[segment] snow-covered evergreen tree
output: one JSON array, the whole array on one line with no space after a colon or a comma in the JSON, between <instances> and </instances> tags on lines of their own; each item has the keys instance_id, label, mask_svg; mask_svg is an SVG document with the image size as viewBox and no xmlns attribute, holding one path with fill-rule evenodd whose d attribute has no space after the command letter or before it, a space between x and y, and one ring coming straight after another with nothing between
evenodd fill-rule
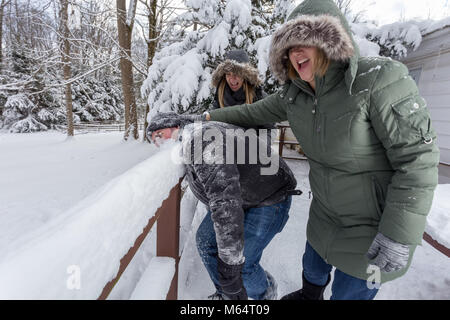
<instances>
[{"instance_id":1,"label":"snow-covered evergreen tree","mask_svg":"<svg viewBox=\"0 0 450 320\"><path fill-rule=\"evenodd\" d=\"M107 120L112 121L119 121L123 116L124 111L123 105L123 101L120 89L120 84L114 82L106 78L100 81L94 78L89 78L75 82L72 86L74 121L76 123L82 122L103 121Z\"/></svg>"},{"instance_id":2,"label":"snow-covered evergreen tree","mask_svg":"<svg viewBox=\"0 0 450 320\"><path fill-rule=\"evenodd\" d=\"M208 109L213 99L214 93L211 83L211 74L219 63L223 61L224 54L230 49L242 49L247 51L253 64L258 66L261 77L265 80L268 64L268 46L270 42L270 36L278 25L283 22L290 7L290 1L282 0L273 1L253 0L186 0L185 5L189 8L188 12L180 16L178 24L186 26L196 26L188 30L182 30L176 35L180 40L160 49L157 53L148 72L148 76L141 89L142 96L146 98L150 108L149 118L156 112L174 110L180 113L198 113ZM265 90L270 92L271 88L275 83L268 81Z\"/></svg>"},{"instance_id":3,"label":"snow-covered evergreen tree","mask_svg":"<svg viewBox=\"0 0 450 320\"><path fill-rule=\"evenodd\" d=\"M11 57L8 57L8 61L0 76L0 104L2 105L0 116L0 126L5 128L12 132L32 132L46 130L53 128L57 128L65 119L64 113L56 96L54 91L50 91L43 90L46 84L46 80L42 76L37 67L38 63L29 57L17 50L11 52Z\"/></svg>"},{"instance_id":4,"label":"snow-covered evergreen tree","mask_svg":"<svg viewBox=\"0 0 450 320\"><path fill-rule=\"evenodd\" d=\"M379 55L386 56L396 59L401 59L407 55L408 51L415 50L419 47L422 39L421 31L419 26L419 22L415 21L411 21L407 22L398 22L378 27L369 23L352 24L352 29L359 39L365 39L379 46Z\"/></svg>"},{"instance_id":5,"label":"snow-covered evergreen tree","mask_svg":"<svg viewBox=\"0 0 450 320\"><path fill-rule=\"evenodd\" d=\"M66 123L66 115L64 107L64 98L61 92L61 86L51 81L44 71L45 66L20 52L13 51L5 64L0 75L0 127L11 132L20 133L40 131L45 131L51 129L61 129ZM106 76L99 80L93 75L81 79L72 84L72 92L74 119L74 123L97 121L120 121L123 116L123 102L119 83Z\"/></svg>"}]
</instances>

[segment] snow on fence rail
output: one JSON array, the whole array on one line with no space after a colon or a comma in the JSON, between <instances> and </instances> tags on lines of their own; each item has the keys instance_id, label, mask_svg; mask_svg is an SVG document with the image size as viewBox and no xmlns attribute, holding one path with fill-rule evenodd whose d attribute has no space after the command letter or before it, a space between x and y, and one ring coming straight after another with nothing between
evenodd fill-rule
<instances>
[{"instance_id":1,"label":"snow on fence rail","mask_svg":"<svg viewBox=\"0 0 450 320\"><path fill-rule=\"evenodd\" d=\"M173 271L166 274L161 274L153 275L153 278L165 278L162 285L156 285L157 288L147 287L147 294L142 286L148 282L139 282L136 289L139 293L133 292L132 299L138 299L152 297L163 297L174 301L177 297L177 288L179 253L180 202L181 196L181 179L176 186L172 188L169 195L163 202L161 206L149 220L147 225L127 253L121 258L119 270L115 278L108 282L103 289L98 299L105 300L108 296L132 259L156 221L158 221L157 228L157 257L170 257L174 259L175 267ZM142 278L150 279L148 273L157 272L158 267L153 270L153 264L157 265L161 263L161 259L153 258ZM160 287L164 287L165 293L161 293ZM154 286L158 281L150 281ZM170 266L171 262L164 263Z\"/></svg>"},{"instance_id":2,"label":"snow on fence rail","mask_svg":"<svg viewBox=\"0 0 450 320\"><path fill-rule=\"evenodd\" d=\"M158 220L157 231L163 238L158 239L157 255L166 256L175 251L178 256L178 249L174 250L173 246L177 245L178 228L175 221L179 218L179 182L184 173L183 166L169 160L179 146L176 144L162 150L111 181L69 210L61 214L41 228L25 235L10 244L12 250L0 258L0 299L90 299L105 298L116 281L132 256L131 252L142 242L145 232L149 227L149 222ZM161 232L165 225L170 225L172 229ZM169 298L176 298L176 289ZM168 211L176 214L165 215ZM174 207L168 209L167 204ZM177 283L173 281L172 286Z\"/></svg>"}]
</instances>

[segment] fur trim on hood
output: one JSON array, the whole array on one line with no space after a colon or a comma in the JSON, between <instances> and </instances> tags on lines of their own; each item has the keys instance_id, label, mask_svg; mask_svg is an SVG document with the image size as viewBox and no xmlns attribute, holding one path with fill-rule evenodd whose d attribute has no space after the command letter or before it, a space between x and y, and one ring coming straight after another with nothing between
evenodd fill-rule
<instances>
[{"instance_id":1,"label":"fur trim on hood","mask_svg":"<svg viewBox=\"0 0 450 320\"><path fill-rule=\"evenodd\" d=\"M288 72L287 67L288 55L287 51L292 47L297 46L313 46L321 48L330 60L345 61L351 58L354 53L354 49L351 38L342 25L339 18L329 15L301 15L287 22L273 34L270 50L270 66L274 76L284 83L288 80Z\"/></svg>"},{"instance_id":2,"label":"fur trim on hood","mask_svg":"<svg viewBox=\"0 0 450 320\"><path fill-rule=\"evenodd\" d=\"M242 78L246 80L250 84L255 87L262 85L261 79L260 81L259 76L257 69L253 67L248 63L240 63L234 60L227 59L218 66L212 75L212 85L217 88L226 73L230 72L237 75Z\"/></svg>"}]
</instances>

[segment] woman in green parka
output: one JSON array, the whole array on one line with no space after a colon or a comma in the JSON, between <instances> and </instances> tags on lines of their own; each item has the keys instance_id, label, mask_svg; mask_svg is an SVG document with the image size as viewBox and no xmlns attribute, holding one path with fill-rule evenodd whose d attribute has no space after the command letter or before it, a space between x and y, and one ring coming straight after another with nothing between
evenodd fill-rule
<instances>
[{"instance_id":1,"label":"woman in green parka","mask_svg":"<svg viewBox=\"0 0 450 320\"><path fill-rule=\"evenodd\" d=\"M279 91L255 103L213 110L203 116L207 120L220 121L246 127L287 120L308 159L310 167L309 179L313 196L307 226L307 241L303 261L303 288L288 295L283 299L323 299L323 292L330 279L330 271L335 267L331 299L373 299L381 283L401 277L410 266L415 248L420 245L438 176L439 151L435 143L436 137L424 99L420 97L416 85L403 64L388 58L359 58L359 50L352 37L348 23L332 0L304 0L290 15L287 22L273 34L270 52L270 66L273 73L284 85Z\"/></svg>"},{"instance_id":2,"label":"woman in green parka","mask_svg":"<svg viewBox=\"0 0 450 320\"><path fill-rule=\"evenodd\" d=\"M270 52L270 66L273 73L284 85L280 91L252 104L211 111L205 118L243 126L256 125L287 120L307 157L310 165L309 179L313 196L307 227L307 242L303 260L303 288L284 297L284 299L322 299L325 286L329 283L332 266L336 267L332 290L332 299L373 299L381 283L400 277L408 270L416 245L420 246L438 175L439 152L435 142L436 137L424 99L419 96L417 87L404 65L389 58L361 58L344 16L331 0L305 0L290 15L287 22L273 34Z\"/></svg>"}]
</instances>

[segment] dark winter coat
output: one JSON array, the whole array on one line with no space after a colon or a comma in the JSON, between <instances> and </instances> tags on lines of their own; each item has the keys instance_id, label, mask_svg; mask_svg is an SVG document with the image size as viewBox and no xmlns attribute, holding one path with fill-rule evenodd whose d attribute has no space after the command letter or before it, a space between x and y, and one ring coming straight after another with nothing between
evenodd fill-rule
<instances>
[{"instance_id":1,"label":"dark winter coat","mask_svg":"<svg viewBox=\"0 0 450 320\"><path fill-rule=\"evenodd\" d=\"M212 75L212 85L217 89L227 73L233 73L243 79L255 89L255 97L253 103L265 97L266 93L261 89L261 81L259 78L258 70L251 65L247 53L243 50L232 50L226 53L224 61L218 65ZM243 104L245 103L245 92L242 88L235 92L232 91L226 83L224 94L224 105L225 107ZM220 108L218 96L218 90L216 89L214 100L211 108L214 109Z\"/></svg>"},{"instance_id":2,"label":"dark winter coat","mask_svg":"<svg viewBox=\"0 0 450 320\"><path fill-rule=\"evenodd\" d=\"M224 91L224 106L226 107L238 105L245 104L246 100L245 92L242 86L237 92L232 91L226 83ZM257 102L268 95L263 91L261 87L255 87L255 94L253 102ZM216 90L213 103L210 110L219 109L220 107L218 96L218 90Z\"/></svg>"},{"instance_id":3,"label":"dark winter coat","mask_svg":"<svg viewBox=\"0 0 450 320\"><path fill-rule=\"evenodd\" d=\"M258 139L252 128L246 132L251 139L245 139L242 135L234 135L234 151L226 147L226 130L242 129L233 125L217 122L206 122L201 125L193 124L185 126L181 133L182 149L183 157L186 164L186 177L190 187L196 197L210 208L216 234L219 256L225 263L235 265L243 262L244 234L244 210L254 207L268 206L283 201L296 188L296 179L286 163L278 157L273 158L278 162L279 169L274 175L262 175L260 170L271 165L262 165L259 156L255 164L248 159L251 151L254 155L256 150L249 148L256 145L248 142L252 139ZM245 146L245 161L238 162L237 142ZM224 147L222 152L213 152L213 147L222 142ZM214 130L217 140L207 138L208 130ZM260 139L258 145L263 148L268 148L264 139ZM196 151L195 147L196 141L200 141L201 148ZM223 159L222 163L212 163L221 157ZM234 161L225 161L227 155Z\"/></svg>"},{"instance_id":4,"label":"dark winter coat","mask_svg":"<svg viewBox=\"0 0 450 320\"><path fill-rule=\"evenodd\" d=\"M261 87L261 82L258 74L258 70L251 65L247 53L243 50L230 50L225 56L225 62L220 63L212 75L212 84L216 89L214 100L211 106L211 110L220 109L218 93L218 85L224 80L226 73L231 72L239 76L253 86L255 91L253 102L256 102L266 97L267 95ZM226 83L224 91L224 106L227 107L244 104L246 100L245 92L242 86L237 92L232 91L230 87ZM252 127L258 130L259 129L274 129L275 127L273 123L267 123L265 124ZM268 130L268 141L272 141L270 139L272 131Z\"/></svg>"},{"instance_id":5,"label":"dark winter coat","mask_svg":"<svg viewBox=\"0 0 450 320\"><path fill-rule=\"evenodd\" d=\"M409 267L416 245L421 244L427 216L431 206L434 190L437 184L439 152L435 142L436 138L425 101L419 94L415 83L402 63L386 58L362 58L353 39L347 22L332 0L305 0L293 12L286 23L273 35L270 51L270 62L272 71L285 85L276 93L253 104L210 111L211 120L222 121L239 125L256 125L270 121L278 122L288 120L294 133L307 157L310 165L310 184L313 196L307 227L307 240L323 259L345 273L366 280L373 274L367 273L368 263L366 253L378 231L397 242L410 245L410 258L407 267L395 272L381 274L381 282L394 279L404 274ZM316 89L314 93L307 83L298 78L292 81L288 79L287 62L287 49L297 45L321 47L332 62L324 77L315 77Z\"/></svg>"}]
</instances>

